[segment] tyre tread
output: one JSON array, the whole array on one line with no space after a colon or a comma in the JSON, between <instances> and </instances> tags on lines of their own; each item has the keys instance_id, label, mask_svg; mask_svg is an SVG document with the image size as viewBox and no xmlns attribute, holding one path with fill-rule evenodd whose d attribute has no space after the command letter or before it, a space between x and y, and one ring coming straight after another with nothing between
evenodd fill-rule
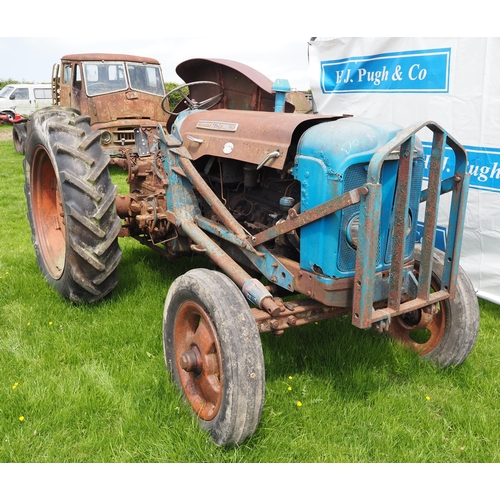
<instances>
[{"instance_id":1,"label":"tyre tread","mask_svg":"<svg viewBox=\"0 0 500 500\"><path fill-rule=\"evenodd\" d=\"M34 113L29 123L26 153L24 164L26 180L25 191L28 203L28 216L32 229L32 238L40 269L48 281L65 297L74 302L94 302L108 295L118 282L117 268L121 259L121 251L118 244L118 235L121 229L121 220L116 213L115 202L117 187L113 185L108 170L109 156L103 152L99 142L100 132L91 129L89 117L80 115L76 110L56 106L44 108ZM66 262L62 277L55 281L46 270L38 243L31 210L31 182L30 173L35 150L40 145L47 151L57 175L64 206L66 229Z\"/></svg>"}]
</instances>

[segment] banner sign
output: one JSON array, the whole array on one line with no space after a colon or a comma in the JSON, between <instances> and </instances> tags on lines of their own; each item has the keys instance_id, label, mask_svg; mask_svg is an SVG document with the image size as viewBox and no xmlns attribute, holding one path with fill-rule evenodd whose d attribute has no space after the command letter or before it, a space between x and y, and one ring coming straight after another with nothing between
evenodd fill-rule
<instances>
[{"instance_id":1,"label":"banner sign","mask_svg":"<svg viewBox=\"0 0 500 500\"><path fill-rule=\"evenodd\" d=\"M500 261L497 250L500 246L500 83L500 38L316 38L309 41L309 74L314 112L330 115L352 115L365 118L375 118L396 123L403 128L418 122L435 121L464 146L468 155L468 170L471 176L461 259L461 264L473 282L479 297L500 304ZM447 194L441 199L436 238L437 245L444 249L449 211L449 198ZM428 165L430 151L430 132L424 131L419 136L422 141ZM443 179L452 166L454 156L450 151L446 156Z\"/></svg>"},{"instance_id":2,"label":"banner sign","mask_svg":"<svg viewBox=\"0 0 500 500\"><path fill-rule=\"evenodd\" d=\"M324 94L335 93L350 93L361 92L365 93L378 92L410 93L425 92L448 92L449 84L450 48L444 50L416 51L382 54L374 56L351 58L321 62L321 89Z\"/></svg>"},{"instance_id":3,"label":"banner sign","mask_svg":"<svg viewBox=\"0 0 500 500\"><path fill-rule=\"evenodd\" d=\"M477 147L463 145L467 152L468 158L468 162L467 171L471 174L470 185L472 189L500 193L500 149ZM450 172L454 170L454 155L449 148L446 148L442 174L444 180ZM429 142L423 141L425 160L424 179L428 179L428 169L432 144ZM446 154L449 150L449 155Z\"/></svg>"}]
</instances>

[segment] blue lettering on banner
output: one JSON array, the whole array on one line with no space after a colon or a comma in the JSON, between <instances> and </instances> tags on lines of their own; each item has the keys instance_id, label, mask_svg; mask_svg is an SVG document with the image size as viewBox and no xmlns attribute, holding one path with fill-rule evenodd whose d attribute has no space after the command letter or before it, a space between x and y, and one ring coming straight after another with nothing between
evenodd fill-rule
<instances>
[{"instance_id":1,"label":"blue lettering on banner","mask_svg":"<svg viewBox=\"0 0 500 500\"><path fill-rule=\"evenodd\" d=\"M450 63L451 48L398 52L359 57L355 57L321 62L320 84L323 94L347 93L448 93L449 89Z\"/></svg>"},{"instance_id":2,"label":"blue lettering on banner","mask_svg":"<svg viewBox=\"0 0 500 500\"><path fill-rule=\"evenodd\" d=\"M467 170L471 175L470 184L470 188L480 190L500 193L500 149L483 147L463 146L467 152L468 160ZM454 154L450 148L446 148L445 153L445 159L443 163L443 167L442 178L444 179L450 176L455 167L455 158ZM431 149L431 142L423 142L425 161L424 179L428 179L428 172Z\"/></svg>"}]
</instances>

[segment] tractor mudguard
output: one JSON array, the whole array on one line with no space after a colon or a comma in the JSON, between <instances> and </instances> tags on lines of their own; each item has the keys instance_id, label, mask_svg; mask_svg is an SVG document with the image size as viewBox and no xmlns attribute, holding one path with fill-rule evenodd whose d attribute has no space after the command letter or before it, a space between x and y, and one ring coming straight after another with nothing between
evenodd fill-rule
<instances>
[{"instance_id":1,"label":"tractor mudguard","mask_svg":"<svg viewBox=\"0 0 500 500\"><path fill-rule=\"evenodd\" d=\"M186 82L201 81L207 81L216 82L224 88L224 97L218 108L262 111L274 111L275 101L275 94L272 88L274 83L260 72L244 64L234 61L222 59L207 59L197 58L185 61L178 65L176 69L177 74ZM192 88L190 95L194 100L200 101L206 97L203 87ZM288 101L285 105L285 112L292 113L296 107ZM177 112L185 107L174 110Z\"/></svg>"}]
</instances>

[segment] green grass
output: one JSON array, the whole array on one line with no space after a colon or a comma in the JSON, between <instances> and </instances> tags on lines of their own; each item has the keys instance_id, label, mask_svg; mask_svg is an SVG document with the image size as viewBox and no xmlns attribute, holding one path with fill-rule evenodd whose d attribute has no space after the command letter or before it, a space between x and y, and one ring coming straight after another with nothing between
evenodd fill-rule
<instances>
[{"instance_id":1,"label":"green grass","mask_svg":"<svg viewBox=\"0 0 500 500\"><path fill-rule=\"evenodd\" d=\"M276 463L305 462L367 463L500 462L500 393L500 307L481 300L481 330L476 347L463 366L445 370L435 368L374 331L360 331L350 325L349 317L288 330L281 339L265 333L262 337L266 368L266 398L261 422L254 436L238 448L217 448L197 424L165 370L161 337L163 304L171 280L192 267L203 265L203 261L188 258L171 263L131 239L120 241L124 256L120 265L120 282L112 297L96 305L76 306L62 300L44 281L37 268L26 213L22 157L16 153L10 140L0 141L0 211L0 463L67 462L153 462Z\"/></svg>"}]
</instances>

